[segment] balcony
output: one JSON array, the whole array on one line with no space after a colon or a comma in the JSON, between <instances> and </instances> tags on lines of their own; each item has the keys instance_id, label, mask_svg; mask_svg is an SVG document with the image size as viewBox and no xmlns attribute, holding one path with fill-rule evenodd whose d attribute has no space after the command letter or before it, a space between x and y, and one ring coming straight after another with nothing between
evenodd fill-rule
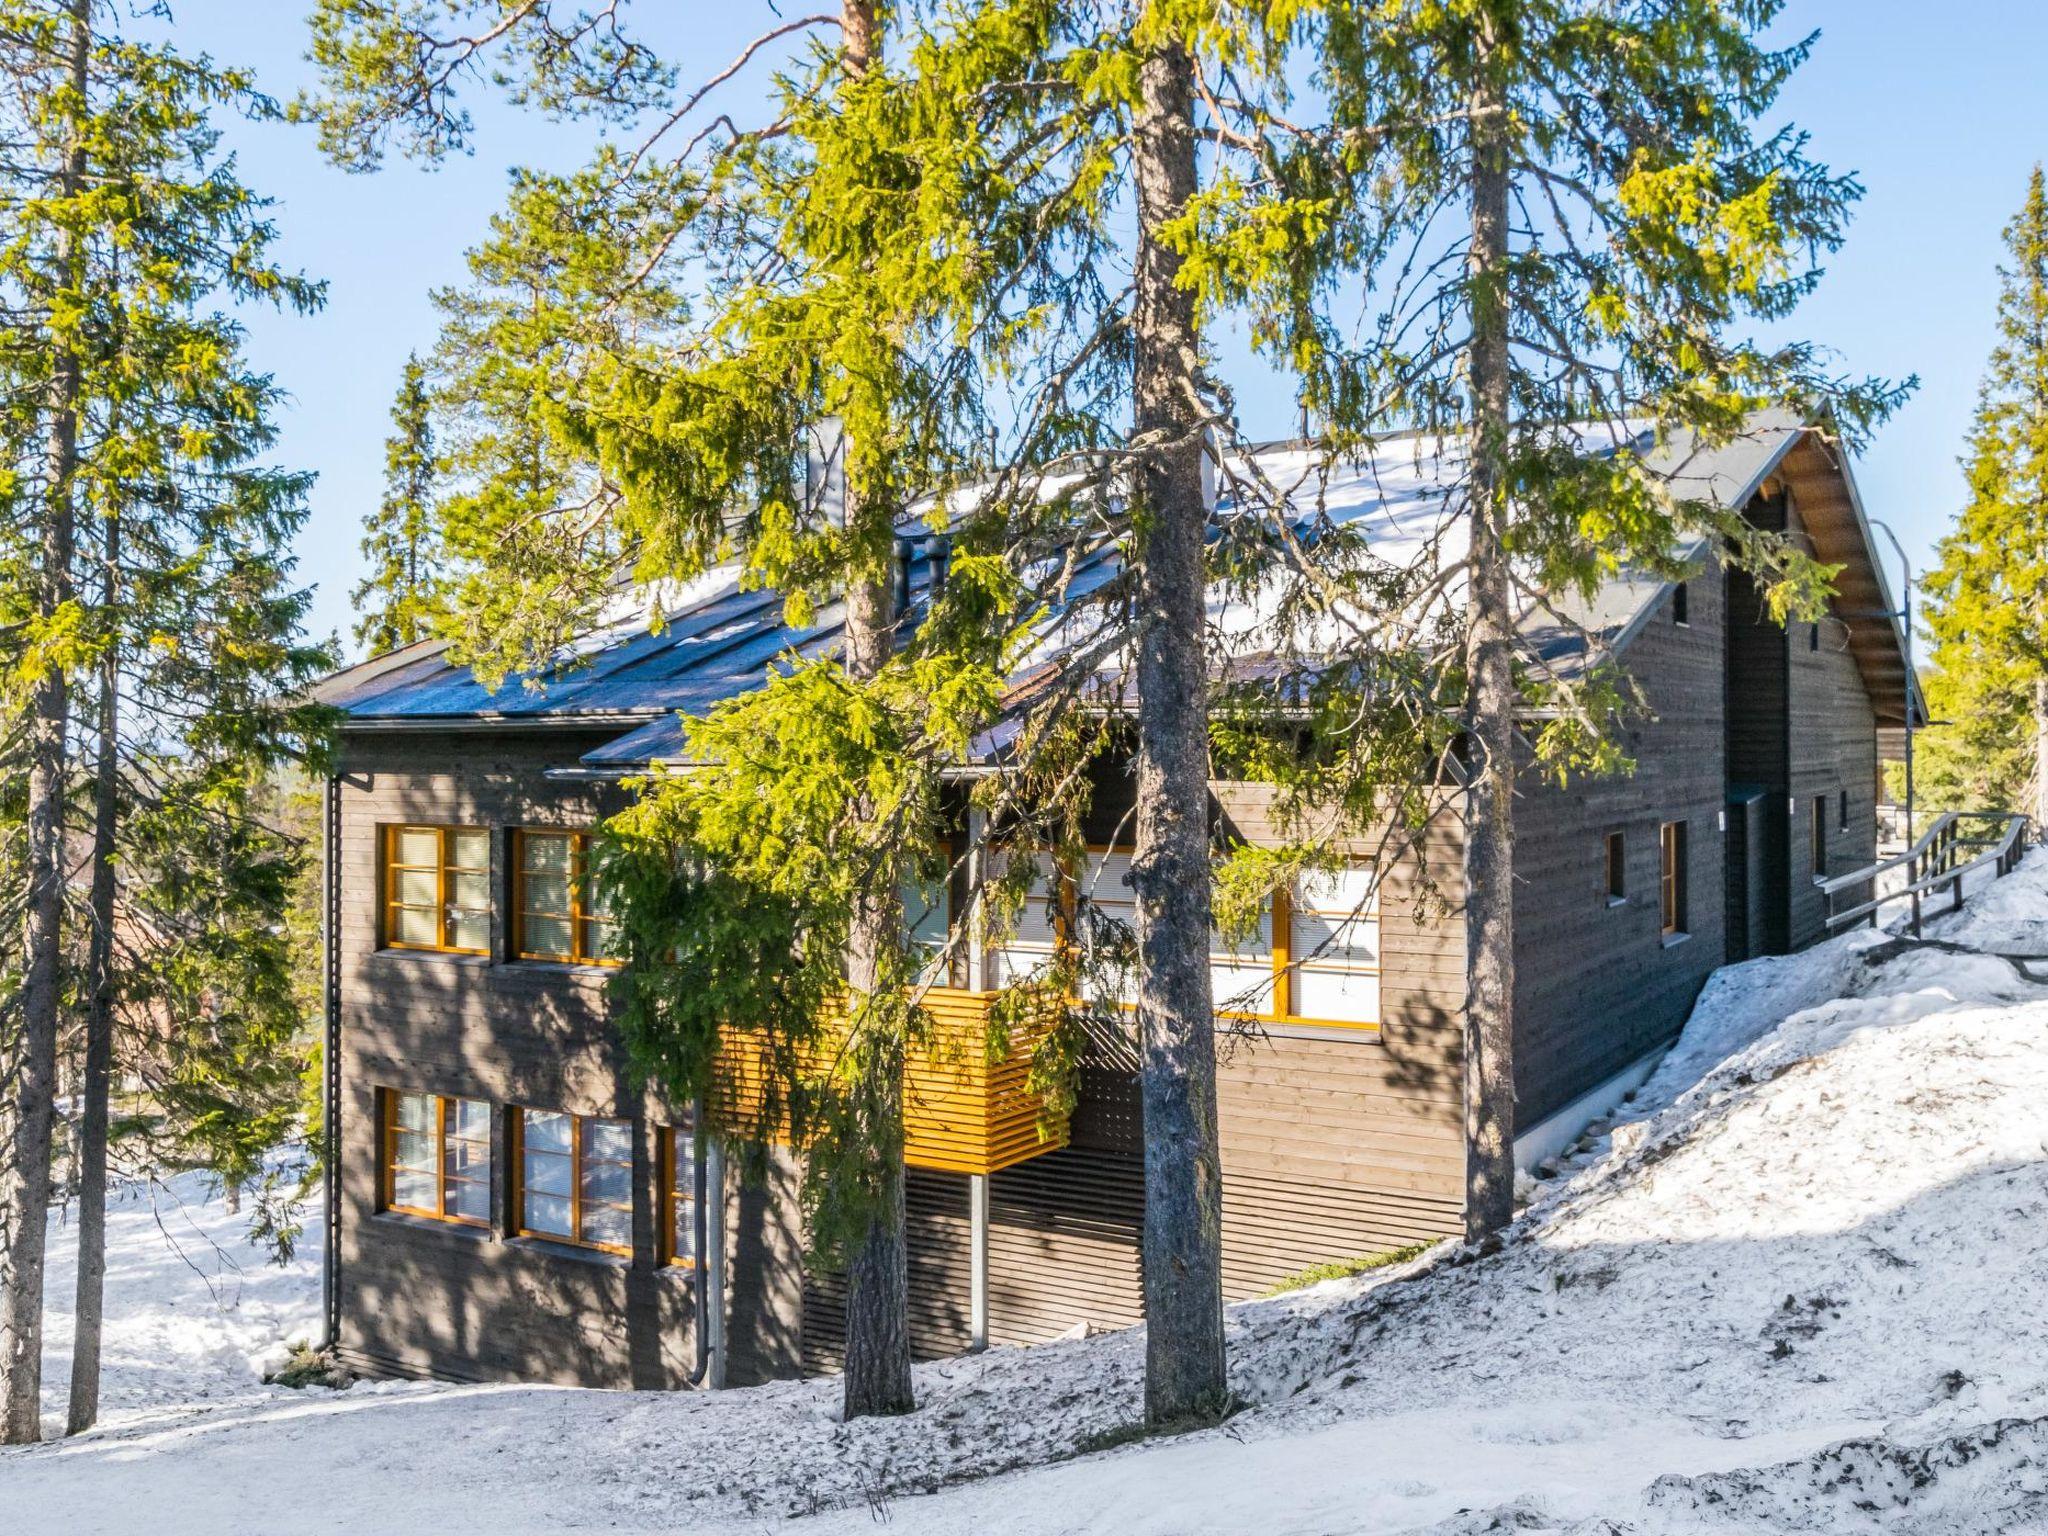
<instances>
[{"instance_id":1,"label":"balcony","mask_svg":"<svg viewBox=\"0 0 2048 1536\"><path fill-rule=\"evenodd\" d=\"M987 1175L1067 1145L1068 1126L1064 1117L1042 1124L1042 1101L1026 1086L1033 1052L1057 1022L1052 1010L1013 1031L1010 1051L1002 1061L989 1062L985 1047L989 1014L997 993L933 987L923 993L922 1003L930 1019L930 1040L911 1051L905 1074L905 1162L911 1166L960 1174ZM764 1072L760 1048L736 1043L721 1050L719 1076L725 1114L737 1125L752 1124L760 1111ZM838 1043L828 1036L807 1066L823 1071Z\"/></svg>"}]
</instances>

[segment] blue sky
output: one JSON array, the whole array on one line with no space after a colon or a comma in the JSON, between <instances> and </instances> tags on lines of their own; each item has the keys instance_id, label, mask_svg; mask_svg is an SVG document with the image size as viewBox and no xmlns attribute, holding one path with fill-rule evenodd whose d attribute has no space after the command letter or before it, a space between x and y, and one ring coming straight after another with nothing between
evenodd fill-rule
<instances>
[{"instance_id":1,"label":"blue sky","mask_svg":"<svg viewBox=\"0 0 2048 1536\"><path fill-rule=\"evenodd\" d=\"M1782 114L1811 132L1819 156L1862 177L1867 192L1849 238L1796 330L1835 349L1845 369L1922 381L1914 399L1888 424L1857 469L1868 512L1894 526L1920 568L1961 502L1957 457L1992 329L1999 230L2021 199L2029 166L2048 154L2048 93L2040 85L2041 60L2048 59L2048 7L2024 0L1790 0L1786 30L1822 32L1814 56L1785 96ZM327 310L311 319L251 315L251 353L291 394L278 457L320 475L300 547L302 578L317 584L314 629L347 633L361 519L379 496L388 404L408 350L429 348L435 331L429 293L462 277L462 255L500 204L511 163L573 164L584 133L495 107L477 92L478 154L430 172L396 159L377 175L349 176L325 165L307 128L236 124L229 133L248 183L277 199L283 259L330 283ZM182 44L255 69L268 92L286 98L308 79L302 6L287 0L176 0L176 30ZM676 26L686 78L725 66L768 10L763 0L645 0L640 9ZM1248 410L1252 430L1277 436L1292 429L1286 405L1276 402L1269 421Z\"/></svg>"}]
</instances>

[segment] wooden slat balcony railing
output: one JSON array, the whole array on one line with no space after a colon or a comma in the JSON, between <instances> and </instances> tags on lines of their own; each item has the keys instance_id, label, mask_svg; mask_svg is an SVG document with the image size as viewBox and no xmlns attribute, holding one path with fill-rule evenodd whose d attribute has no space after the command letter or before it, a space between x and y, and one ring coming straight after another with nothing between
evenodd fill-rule
<instances>
[{"instance_id":1,"label":"wooden slat balcony railing","mask_svg":"<svg viewBox=\"0 0 2048 1536\"><path fill-rule=\"evenodd\" d=\"M1068 1126L1064 1117L1047 1118L1041 1098L1027 1087L1033 1053L1057 1022L1053 1008L1013 1029L1008 1054L991 1063L986 1048L989 1011L999 994L933 986L922 994L921 1002L930 1019L929 1041L912 1050L905 1073L905 1160L910 1166L964 1174L990 1174L1067 1145ZM736 1034L721 1051L718 1075L722 1112L731 1124L749 1126L758 1120L765 1073L762 1050ZM820 1073L829 1067L839 1041L829 1033L804 1066Z\"/></svg>"}]
</instances>

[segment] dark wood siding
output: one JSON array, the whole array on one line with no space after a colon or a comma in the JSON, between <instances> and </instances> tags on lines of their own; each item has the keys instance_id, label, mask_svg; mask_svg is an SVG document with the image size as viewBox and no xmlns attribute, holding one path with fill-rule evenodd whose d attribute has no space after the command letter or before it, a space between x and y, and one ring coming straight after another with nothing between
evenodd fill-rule
<instances>
[{"instance_id":1,"label":"dark wood siding","mask_svg":"<svg viewBox=\"0 0 2048 1536\"><path fill-rule=\"evenodd\" d=\"M1789 649L1787 810L1793 823L1787 845L1793 852L1789 883L1789 948L1802 948L1825 937L1825 899L1814 883L1811 855L1815 801L1825 800L1821 831L1828 873L1838 875L1876 861L1876 806L1879 790L1875 713L1850 641L1857 629L1884 622L1845 611L1838 601L1819 625L1795 624ZM1795 497L1790 511L1794 536L1810 546ZM1845 792L1849 813L1846 828L1839 814Z\"/></svg>"},{"instance_id":2,"label":"dark wood siding","mask_svg":"<svg viewBox=\"0 0 2048 1536\"><path fill-rule=\"evenodd\" d=\"M622 804L619 789L550 783L544 770L574 761L593 741L587 734L483 733L350 739L340 786L342 1112L340 1130L342 1346L351 1360L370 1369L467 1379L520 1379L625 1387L679 1386L694 1363L694 1298L688 1273L656 1264L655 1128L684 1120L676 1107L631 1088L605 1000L606 972L596 968L508 963L505 950L509 826L590 826ZM504 1151L507 1105L632 1119L636 1133L634 1255L629 1259L512 1238ZM496 1106L498 1179L493 1230L458 1228L379 1211L376 1091L381 1088L486 1098ZM493 954L465 957L380 949L379 828L402 821L491 827L496 904ZM792 1171L784 1158L758 1189L735 1180L727 1200L730 1378L741 1382L790 1373L797 1360L799 1262Z\"/></svg>"},{"instance_id":3,"label":"dark wood siding","mask_svg":"<svg viewBox=\"0 0 2048 1536\"><path fill-rule=\"evenodd\" d=\"M1516 997L1515 1070L1519 1134L1676 1035L1707 975L1722 962L1724 941L1723 806L1723 626L1727 590L1719 568L1710 566L1689 581L1688 623L1676 623L1668 592L1621 654L1623 664L1643 694L1647 710L1629 726L1626 745L1636 767L1630 774L1556 784L1525 771L1516 810ZM1673 820L1686 823L1687 931L1682 940L1666 940L1659 917L1660 826ZM1606 836L1624 833L1627 896L1611 905L1605 879Z\"/></svg>"},{"instance_id":4,"label":"dark wood siding","mask_svg":"<svg viewBox=\"0 0 2048 1536\"><path fill-rule=\"evenodd\" d=\"M1875 711L1851 642L1861 631L1884 622L1835 602L1821 623L1776 624L1748 576L1732 572L1727 681L1729 720L1727 759L1730 785L1752 785L1764 792L1755 814L1760 846L1751 848L1749 877L1761 880L1762 935L1751 937L1748 953L1784 953L1824 938L1824 901L1813 880L1814 802L1826 797L1824 837L1828 870L1837 873L1875 861L1878 771ZM1795 498L1782 494L1754 503L1750 515L1760 526L1789 533L1809 553L1813 546ZM1846 793L1849 814L1845 828L1839 811Z\"/></svg>"}]
</instances>

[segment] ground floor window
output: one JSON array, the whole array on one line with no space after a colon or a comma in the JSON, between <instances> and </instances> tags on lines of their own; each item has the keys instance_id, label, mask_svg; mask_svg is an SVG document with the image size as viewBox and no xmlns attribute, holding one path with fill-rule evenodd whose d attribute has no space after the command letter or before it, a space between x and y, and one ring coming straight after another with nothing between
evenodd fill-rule
<instances>
[{"instance_id":1,"label":"ground floor window","mask_svg":"<svg viewBox=\"0 0 2048 1536\"><path fill-rule=\"evenodd\" d=\"M489 1225L492 1165L489 1103L427 1094L387 1091L383 1093L385 1172L383 1200L386 1209L481 1227Z\"/></svg>"},{"instance_id":2,"label":"ground floor window","mask_svg":"<svg viewBox=\"0 0 2048 1536\"><path fill-rule=\"evenodd\" d=\"M1607 834L1605 840L1605 873L1606 897L1609 905L1620 905L1626 901L1627 893L1625 848L1625 833L1617 830Z\"/></svg>"},{"instance_id":3,"label":"ground floor window","mask_svg":"<svg viewBox=\"0 0 2048 1536\"><path fill-rule=\"evenodd\" d=\"M627 1120L587 1117L554 1111L522 1109L518 1113L520 1192L518 1205L521 1235L541 1237L630 1256L632 1239L633 1133Z\"/></svg>"},{"instance_id":4,"label":"ground floor window","mask_svg":"<svg viewBox=\"0 0 2048 1536\"><path fill-rule=\"evenodd\" d=\"M680 1267L694 1267L697 1260L697 1174L693 1133L685 1128L663 1128L662 1137L660 1200L663 1262Z\"/></svg>"},{"instance_id":5,"label":"ground floor window","mask_svg":"<svg viewBox=\"0 0 2048 1536\"><path fill-rule=\"evenodd\" d=\"M1825 878L1827 871L1827 824L1828 798L1824 795L1813 799L1810 833L1812 874L1816 880Z\"/></svg>"}]
</instances>

